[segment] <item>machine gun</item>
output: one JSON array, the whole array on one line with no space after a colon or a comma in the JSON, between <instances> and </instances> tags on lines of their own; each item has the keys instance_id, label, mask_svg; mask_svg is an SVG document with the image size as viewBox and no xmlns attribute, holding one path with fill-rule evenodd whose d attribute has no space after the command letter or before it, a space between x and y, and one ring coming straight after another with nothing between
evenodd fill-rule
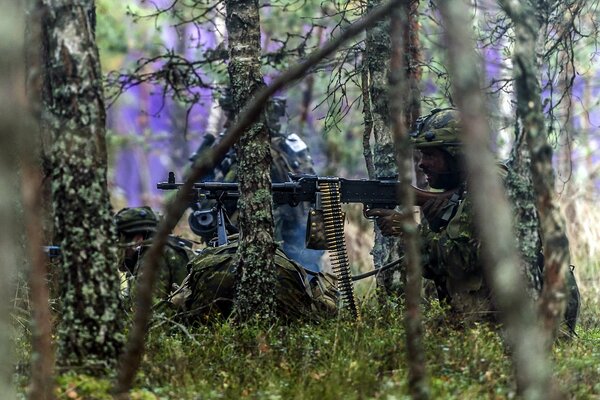
<instances>
[{"instance_id":1,"label":"machine gun","mask_svg":"<svg viewBox=\"0 0 600 400\"><path fill-rule=\"evenodd\" d=\"M287 204L295 206L302 202L309 202L315 204L319 208L323 195L323 185L332 184L339 186L339 203L362 203L365 210L379 208L393 209L401 203L397 197L399 182L394 179L369 180L365 179L351 179L303 174L290 174L290 182L272 183L273 200L275 204ZM237 200L240 196L238 182L197 182L193 187L195 200L206 199L213 199L218 201ZM430 199L449 196L448 192L431 192L420 189L413 186L416 196L416 205L421 206ZM170 171L168 181L157 183L157 190L178 190L183 184L176 181L174 173Z\"/></svg>"},{"instance_id":2,"label":"machine gun","mask_svg":"<svg viewBox=\"0 0 600 400\"><path fill-rule=\"evenodd\" d=\"M338 276L338 289L344 302L348 307L355 318L360 318L355 299L344 235L344 217L341 208L341 203L362 203L365 210L379 208L393 209L400 204L397 196L399 182L394 179L371 180L359 179L350 179L302 174L290 174L290 182L272 183L273 200L275 204L288 204L294 207L302 202L310 202L316 206L309 214L314 215L320 214L333 271ZM216 200L216 205L213 211L217 227L219 245L227 243L226 215L224 204L225 200L237 200L240 195L238 183L216 182L198 182L193 185L193 202L208 199ZM416 205L422 205L428 200L442 196L449 196L445 193L434 193L415 188L416 194ZM174 173L170 172L168 181L158 183L157 188L161 190L177 190L184 184L176 182Z\"/></svg>"}]
</instances>

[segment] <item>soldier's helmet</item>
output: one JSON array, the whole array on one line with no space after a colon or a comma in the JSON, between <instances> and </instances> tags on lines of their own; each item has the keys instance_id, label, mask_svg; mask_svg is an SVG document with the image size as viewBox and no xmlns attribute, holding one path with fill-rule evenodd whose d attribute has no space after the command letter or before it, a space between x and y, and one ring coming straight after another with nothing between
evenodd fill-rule
<instances>
[{"instance_id":1,"label":"soldier's helmet","mask_svg":"<svg viewBox=\"0 0 600 400\"><path fill-rule=\"evenodd\" d=\"M461 128L459 112L453 108L447 108L443 109L433 109L430 114L420 117L416 123L416 129L411 134L411 138L415 148L420 149L436 147L441 147L453 156L456 156L461 150L462 143L461 138Z\"/></svg>"},{"instance_id":2,"label":"soldier's helmet","mask_svg":"<svg viewBox=\"0 0 600 400\"><path fill-rule=\"evenodd\" d=\"M146 206L140 207L123 208L114 215L114 220L118 234L144 233L155 232L159 221L157 216L151 208Z\"/></svg>"},{"instance_id":3,"label":"soldier's helmet","mask_svg":"<svg viewBox=\"0 0 600 400\"><path fill-rule=\"evenodd\" d=\"M267 106L267 124L273 133L278 133L280 129L280 124L279 119L285 116L286 104L286 99L281 97L274 97L269 99ZM233 97L230 88L225 88L218 99L218 102L222 110L227 114L228 118L232 118L234 111Z\"/></svg>"}]
</instances>

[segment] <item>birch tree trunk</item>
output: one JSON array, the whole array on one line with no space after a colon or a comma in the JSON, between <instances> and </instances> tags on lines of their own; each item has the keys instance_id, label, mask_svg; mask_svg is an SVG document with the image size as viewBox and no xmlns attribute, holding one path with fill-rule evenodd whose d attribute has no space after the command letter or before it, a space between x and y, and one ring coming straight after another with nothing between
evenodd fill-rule
<instances>
[{"instance_id":1,"label":"birch tree trunk","mask_svg":"<svg viewBox=\"0 0 600 400\"><path fill-rule=\"evenodd\" d=\"M364 110L365 128L365 141L368 145L368 140L372 135L374 139L372 158L373 168L371 178L396 176L398 172L394 149L393 137L390 118L388 85L389 66L391 51L389 28L389 19L384 19L366 31L365 58L363 66L363 85L367 84L368 90L363 89L365 106ZM399 258L403 251L400 239L392 237L384 237L375 225L375 244L372 252L376 269ZM382 290L384 295L393 294L400 295L404 294L404 283L406 279L404 269L394 269L378 273L377 278L378 288ZM381 4L381 0L369 0L367 4L368 11ZM368 169L371 163L371 155L369 151L365 152Z\"/></svg>"},{"instance_id":2,"label":"birch tree trunk","mask_svg":"<svg viewBox=\"0 0 600 400\"><path fill-rule=\"evenodd\" d=\"M397 162L399 179L402 183L398 195L405 210L414 209L415 195L411 187L413 164L413 151L408 129L411 117L411 113L419 100L412 97L415 92L409 89L414 82L408 82L409 70L411 62L411 55L405 51L407 47L407 40L411 31L409 23L413 2L403 2L392 11L390 31L392 48L390 66L390 112ZM404 244L406 272L405 296L406 312L405 318L408 373L408 383L411 394L414 399L429 399L429 392L426 381L425 358L422 342L422 319L420 307L421 303L422 277L421 259L417 223L413 213L410 218L405 221L401 227Z\"/></svg>"},{"instance_id":3,"label":"birch tree trunk","mask_svg":"<svg viewBox=\"0 0 600 400\"><path fill-rule=\"evenodd\" d=\"M566 302L565 276L570 263L569 244L565 228L565 223L559 209L558 202L554 195L555 178L552 162L552 148L548 142L541 102L540 72L536 56L541 25L536 15L536 7L528 1L519 3L502 0L500 3L513 21L515 27L516 41L513 57L515 86L517 94L517 116L521 121L531 156L531 163L530 167L535 191L537 208L539 214L542 231L542 243L544 254L544 282L541 298L540 310L544 327L547 345L551 346L558 332L558 328L563 316Z\"/></svg>"},{"instance_id":4,"label":"birch tree trunk","mask_svg":"<svg viewBox=\"0 0 600 400\"><path fill-rule=\"evenodd\" d=\"M47 54L45 84L48 96L45 100L44 121L51 131L53 140L50 157L55 237L61 247L62 261L61 290L62 312L58 329L59 361L62 366L82 368L91 372L102 373L113 367L122 348L124 315L119 296L119 281L115 246L116 240L109 200L106 175L107 163L105 135L105 112L99 59L92 26L94 7L94 0L43 0L44 12L44 38Z\"/></svg>"},{"instance_id":5,"label":"birch tree trunk","mask_svg":"<svg viewBox=\"0 0 600 400\"><path fill-rule=\"evenodd\" d=\"M465 155L470 181L475 213L475 221L480 233L486 276L492 290L494 300L505 326L508 343L511 347L518 390L524 399L550 399L552 394L548 356L541 340L541 333L537 324L532 302L527 295L513 238L510 209L497 175L494 159L489 149L490 130L486 116L485 102L482 96L478 62L473 50L474 46L470 33L469 10L463 0L450 0L439 4L446 26L448 57L453 86L453 95L461 112L465 147Z\"/></svg>"},{"instance_id":6,"label":"birch tree trunk","mask_svg":"<svg viewBox=\"0 0 600 400\"><path fill-rule=\"evenodd\" d=\"M270 151L270 139L263 113L259 119L243 133L237 147L240 198L238 202L240 238L237 256L239 260L235 305L240 319L245 320L255 317L265 320L272 320L275 315L275 268L273 259L275 250L273 234L273 208L270 171L271 158ZM226 20L229 48L229 62L228 69L234 106L237 115L264 85L260 61L260 20L257 0L227 0L226 6L227 12Z\"/></svg>"}]
</instances>

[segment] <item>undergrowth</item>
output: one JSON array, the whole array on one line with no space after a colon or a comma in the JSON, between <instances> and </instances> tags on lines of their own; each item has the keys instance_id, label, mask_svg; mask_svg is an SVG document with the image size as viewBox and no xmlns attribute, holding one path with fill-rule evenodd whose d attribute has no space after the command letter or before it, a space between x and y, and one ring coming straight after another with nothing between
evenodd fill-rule
<instances>
[{"instance_id":1,"label":"undergrowth","mask_svg":"<svg viewBox=\"0 0 600 400\"><path fill-rule=\"evenodd\" d=\"M227 322L184 329L177 325L163 323L150 331L145 354L132 399L146 400L171 399L397 399L408 398L406 360L402 305L391 301L384 309L373 303L365 306L361 323L346 321L327 321L317 325L306 324L263 326L237 326ZM515 389L510 360L498 333L490 326L482 324L460 329L445 324L445 311L435 302L426 307L424 318L424 341L431 394L433 399L502 399L515 397ZM600 398L600 331L597 299L593 296L585 299L578 339L556 343L553 357L556 380L572 399ZM71 373L58 376L58 399L110 399L109 390L112 382Z\"/></svg>"}]
</instances>

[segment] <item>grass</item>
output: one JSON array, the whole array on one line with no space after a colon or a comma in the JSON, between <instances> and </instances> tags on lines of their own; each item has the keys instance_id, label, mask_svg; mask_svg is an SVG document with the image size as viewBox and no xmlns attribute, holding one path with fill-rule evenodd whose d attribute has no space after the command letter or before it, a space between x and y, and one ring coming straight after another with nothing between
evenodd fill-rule
<instances>
[{"instance_id":1,"label":"grass","mask_svg":"<svg viewBox=\"0 0 600 400\"><path fill-rule=\"evenodd\" d=\"M370 303L364 310L362 322L328 321L318 325L297 324L289 326L277 325L268 327L250 326L238 327L225 322L210 326L195 327L185 332L175 325L164 324L150 332L145 356L132 398L143 400L172 399L399 399L408 398L404 328L401 304L392 303L384 310ZM432 399L503 399L516 397L510 362L498 333L486 324L474 325L461 331L444 323L444 310L435 303L427 307L424 320L427 367ZM579 329L579 339L557 343L553 354L555 377L569 397L575 399L600 398L600 334L597 303L594 299L586 300L587 320ZM58 399L109 399L110 381L66 373L58 378Z\"/></svg>"},{"instance_id":2,"label":"grass","mask_svg":"<svg viewBox=\"0 0 600 400\"><path fill-rule=\"evenodd\" d=\"M362 322L326 321L319 325L236 326L226 323L191 328L185 331L175 324L163 323L151 330L144 359L131 398L140 400L257 399L381 399L392 400L408 398L406 359L402 305L391 301L384 310L372 300L364 305ZM446 324L444 311L435 303L425 306L424 325L424 345L432 399L508 399L516 397L510 361L498 332L486 325L476 325L460 330ZM600 399L600 264L594 261L598 254L588 246L573 246L573 243L594 243L594 237L574 237L575 232L582 234L584 230L571 230L570 238L575 255L580 261L575 263L583 301L576 340L556 342L552 357L555 379L570 399ZM57 377L58 399L102 400L111 398L108 392L113 382L72 373ZM22 334L17 341L18 364L16 379L21 398L25 397L30 349L27 331L27 312L15 317L22 326ZM359 294L372 296L371 280L358 287ZM600 221L600 211L587 210L590 221ZM356 253L369 252L361 248Z\"/></svg>"}]
</instances>

